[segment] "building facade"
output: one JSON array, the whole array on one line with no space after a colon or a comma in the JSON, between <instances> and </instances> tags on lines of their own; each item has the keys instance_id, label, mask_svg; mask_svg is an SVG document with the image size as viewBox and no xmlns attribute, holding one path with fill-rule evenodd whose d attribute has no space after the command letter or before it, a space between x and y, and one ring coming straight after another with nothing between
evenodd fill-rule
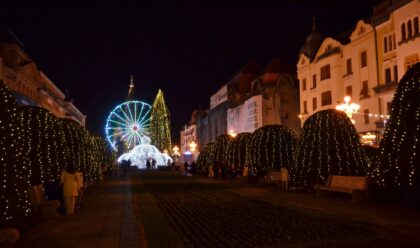
<instances>
[{"instance_id":1,"label":"building facade","mask_svg":"<svg viewBox=\"0 0 420 248\"><path fill-rule=\"evenodd\" d=\"M74 105L71 99L67 96L59 89L55 85L43 72L38 69L36 64L26 53L17 39L9 31L1 31L0 40L0 79L3 80L13 93L17 100L19 105L27 105L43 107L51 112L59 118L65 118L74 120L85 127L86 116L81 113Z\"/></svg>"},{"instance_id":2,"label":"building facade","mask_svg":"<svg viewBox=\"0 0 420 248\"><path fill-rule=\"evenodd\" d=\"M416 0L410 1L402 0L400 1L386 1L374 7L374 13L370 23L360 20L353 29L335 38L331 37L324 38L316 29L315 25L304 46L300 51L297 66L297 72L300 85L300 111L303 124L308 117L321 110L334 108L343 102L345 96L351 96L351 102L360 105L360 110L352 116L355 126L361 137L372 137L361 141L370 144L378 144L384 130L391 107L392 99L398 82L410 66L419 61L420 43L420 37L418 20L420 13L420 2Z\"/></svg>"}]
</instances>

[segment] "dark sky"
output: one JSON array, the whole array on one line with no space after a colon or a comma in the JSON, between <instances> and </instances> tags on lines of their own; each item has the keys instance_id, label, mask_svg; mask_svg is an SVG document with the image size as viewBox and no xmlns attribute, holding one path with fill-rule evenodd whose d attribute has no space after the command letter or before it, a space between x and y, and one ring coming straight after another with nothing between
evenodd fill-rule
<instances>
[{"instance_id":1,"label":"dark sky","mask_svg":"<svg viewBox=\"0 0 420 248\"><path fill-rule=\"evenodd\" d=\"M3 5L0 21L3 26L11 29L24 44L24 49L40 68L62 91L69 89L73 96L75 105L87 116L87 128L96 134L103 135L106 117L113 107L122 102L127 94L130 74L134 74L137 94L140 99L151 104L159 88L164 91L167 104L172 115L172 131L177 143L180 129L190 118L191 112L199 106L208 107L209 98L245 64L250 60L255 60L262 68L272 59L276 57L291 65L295 65L299 51L312 27L312 16L316 15L318 30L327 35L336 35L354 26L359 19L367 19L372 13L372 6L376 0L356 1L294 1L290 4L280 0L272 1L226 1L219 3L213 1L206 3L202 1L169 1L161 4L156 1L134 1L125 4L101 5L78 5L56 6L44 5L38 1L31 5Z\"/></svg>"}]
</instances>

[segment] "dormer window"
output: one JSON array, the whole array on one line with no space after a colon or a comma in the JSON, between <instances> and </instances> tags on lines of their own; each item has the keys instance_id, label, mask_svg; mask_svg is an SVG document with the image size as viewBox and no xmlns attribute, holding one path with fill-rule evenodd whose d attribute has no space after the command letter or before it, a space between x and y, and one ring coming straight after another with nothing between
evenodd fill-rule
<instances>
[{"instance_id":1,"label":"dormer window","mask_svg":"<svg viewBox=\"0 0 420 248\"><path fill-rule=\"evenodd\" d=\"M325 52L326 50L326 52L332 49L333 48L332 44L328 44L330 45L327 45Z\"/></svg>"},{"instance_id":2,"label":"dormer window","mask_svg":"<svg viewBox=\"0 0 420 248\"><path fill-rule=\"evenodd\" d=\"M360 28L358 32L358 35L360 35L364 33L365 31L364 27L363 26L361 27Z\"/></svg>"}]
</instances>

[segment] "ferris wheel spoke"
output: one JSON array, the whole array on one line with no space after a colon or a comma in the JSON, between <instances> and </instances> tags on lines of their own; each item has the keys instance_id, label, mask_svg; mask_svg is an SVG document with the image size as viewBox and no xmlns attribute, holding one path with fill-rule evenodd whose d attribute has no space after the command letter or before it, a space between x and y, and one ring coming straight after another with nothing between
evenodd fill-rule
<instances>
[{"instance_id":1,"label":"ferris wheel spoke","mask_svg":"<svg viewBox=\"0 0 420 248\"><path fill-rule=\"evenodd\" d=\"M144 123L144 120L143 122L144 118L148 115L151 110L150 107L145 114L143 116L139 123L143 123L142 124ZM149 117L146 121L150 119Z\"/></svg>"},{"instance_id":2,"label":"ferris wheel spoke","mask_svg":"<svg viewBox=\"0 0 420 248\"><path fill-rule=\"evenodd\" d=\"M130 119L122 107L121 110L122 112L126 118L126 123L129 125L132 124L127 121L127 120L131 120Z\"/></svg>"},{"instance_id":3,"label":"ferris wheel spoke","mask_svg":"<svg viewBox=\"0 0 420 248\"><path fill-rule=\"evenodd\" d=\"M137 123L139 123L139 121L142 115L144 108L144 106L143 103L139 114L136 120Z\"/></svg>"},{"instance_id":4,"label":"ferris wheel spoke","mask_svg":"<svg viewBox=\"0 0 420 248\"><path fill-rule=\"evenodd\" d=\"M128 107L129 116L130 114L130 119L131 123L136 123L135 120L134 118L133 120L133 116L131 112L131 109L128 105L127 109Z\"/></svg>"},{"instance_id":5,"label":"ferris wheel spoke","mask_svg":"<svg viewBox=\"0 0 420 248\"><path fill-rule=\"evenodd\" d=\"M109 122L111 122L121 125L125 127L127 127L127 125L123 123L113 120L109 120Z\"/></svg>"},{"instance_id":6,"label":"ferris wheel spoke","mask_svg":"<svg viewBox=\"0 0 420 248\"><path fill-rule=\"evenodd\" d=\"M126 119L125 119L115 112L111 113L113 114L125 123L124 125L128 127L129 125L129 124Z\"/></svg>"},{"instance_id":7,"label":"ferris wheel spoke","mask_svg":"<svg viewBox=\"0 0 420 248\"><path fill-rule=\"evenodd\" d=\"M136 118L137 112L137 102L135 102L134 107L134 122L138 123L137 122L137 116Z\"/></svg>"},{"instance_id":8,"label":"ferris wheel spoke","mask_svg":"<svg viewBox=\"0 0 420 248\"><path fill-rule=\"evenodd\" d=\"M129 130L125 130L125 131L120 132L112 134L113 135L108 135L108 137L112 137L117 135L122 134L123 138L125 133L126 134L128 131L129 133Z\"/></svg>"}]
</instances>

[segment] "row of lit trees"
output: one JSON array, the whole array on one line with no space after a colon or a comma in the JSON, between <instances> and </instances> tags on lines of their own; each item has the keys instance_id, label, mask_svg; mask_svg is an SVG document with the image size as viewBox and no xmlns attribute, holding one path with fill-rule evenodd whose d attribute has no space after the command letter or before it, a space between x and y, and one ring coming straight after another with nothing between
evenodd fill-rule
<instances>
[{"instance_id":1,"label":"row of lit trees","mask_svg":"<svg viewBox=\"0 0 420 248\"><path fill-rule=\"evenodd\" d=\"M0 227L20 223L32 212L28 196L28 186L45 183L59 180L61 172L70 162L85 173L85 179L90 183L96 183L100 176L100 167L105 164L109 170L113 169L115 156L103 138L94 136L88 132L86 128L71 120L57 118L48 111L40 107L26 106L18 107L14 98L4 83L0 81L0 204Z\"/></svg>"},{"instance_id":2,"label":"row of lit trees","mask_svg":"<svg viewBox=\"0 0 420 248\"><path fill-rule=\"evenodd\" d=\"M420 63L407 72L400 82L394 96L390 118L380 145L379 153L373 152L362 147L354 126L345 113L337 110L325 110L314 114L304 123L299 140L290 129L277 125L264 126L251 134L247 133L241 134L233 138L227 135L220 136L216 141L203 147L197 161L199 168L207 171L211 165L224 161L227 166L249 166L251 174L262 176L273 170L278 170L282 167L286 167L290 172L289 176L291 185L303 190L311 190L316 183L326 183L329 175L369 176L377 193L385 197L402 198L411 200L420 201L420 137Z\"/></svg>"}]
</instances>

